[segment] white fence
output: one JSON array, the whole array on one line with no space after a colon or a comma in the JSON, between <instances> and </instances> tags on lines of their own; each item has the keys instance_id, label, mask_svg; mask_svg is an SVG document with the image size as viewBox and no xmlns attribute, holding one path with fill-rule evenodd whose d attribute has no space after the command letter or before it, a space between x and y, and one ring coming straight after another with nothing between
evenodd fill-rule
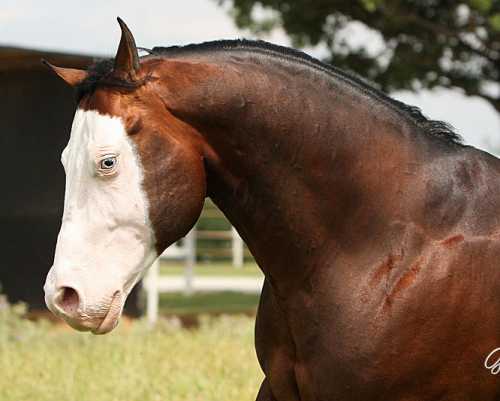
<instances>
[{"instance_id":1,"label":"white fence","mask_svg":"<svg viewBox=\"0 0 500 401\"><path fill-rule=\"evenodd\" d=\"M215 291L231 291L259 293L262 287L262 278L230 277L195 277L196 251L196 230L192 229L182 241L171 246L154 262L144 279L144 286L147 296L147 316L148 320L152 325L156 322L158 317L159 295L162 292L173 292L182 291L189 296L195 291L202 291L206 292ZM179 277L171 276L161 277L159 264L160 259L181 260L184 264L184 268L183 277ZM237 268L242 268L244 259L243 241L234 228L232 228L232 259L233 265Z\"/></svg>"},{"instance_id":2,"label":"white fence","mask_svg":"<svg viewBox=\"0 0 500 401\"><path fill-rule=\"evenodd\" d=\"M144 279L144 286L147 296L147 304L146 308L147 318L150 323L155 323L157 319L158 314L160 286L160 265L159 260L163 258L178 260L183 260L185 265L184 270L184 291L189 295L192 291L192 282L195 262L196 260L196 232L193 228L182 240L181 244L177 243L167 248L163 254L153 263Z\"/></svg>"}]
</instances>

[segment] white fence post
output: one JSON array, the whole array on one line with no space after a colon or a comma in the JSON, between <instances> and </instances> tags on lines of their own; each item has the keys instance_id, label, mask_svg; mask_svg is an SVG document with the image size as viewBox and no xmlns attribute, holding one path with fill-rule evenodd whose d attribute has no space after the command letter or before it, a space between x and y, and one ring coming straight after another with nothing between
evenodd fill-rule
<instances>
[{"instance_id":1,"label":"white fence post","mask_svg":"<svg viewBox=\"0 0 500 401\"><path fill-rule=\"evenodd\" d=\"M159 293L163 291L177 291L181 290L187 295L191 295L197 287L201 288L205 291L226 290L226 288L237 288L238 291L259 291L261 287L260 279L238 279L239 283L235 284L233 278L229 279L229 285L225 277L201 278L195 283L196 245L196 231L194 228L182 239L182 245L175 244L169 247L152 265L144 278L144 288L147 293L146 295L147 303L146 309L148 322L152 325L157 322L159 313ZM160 259L184 260L184 271L183 278L165 277L160 276ZM240 268L244 265L244 245L243 241L234 227L231 228L232 251L232 262L235 267ZM173 279L174 285L168 285ZM253 281L257 280L257 286Z\"/></svg>"},{"instance_id":2,"label":"white fence post","mask_svg":"<svg viewBox=\"0 0 500 401\"><path fill-rule=\"evenodd\" d=\"M243 267L244 258L243 249L243 241L234 227L231 227L232 239L232 260L233 266L239 268Z\"/></svg>"},{"instance_id":3,"label":"white fence post","mask_svg":"<svg viewBox=\"0 0 500 401\"><path fill-rule=\"evenodd\" d=\"M185 294L190 295L193 291L194 269L196 261L196 232L194 228L185 236L182 246L175 244L168 248L151 266L148 272L144 278L144 288L146 292L146 298L147 302L146 309L146 313L148 322L153 325L157 322L158 318L160 283L160 258L171 259L184 260L185 264L184 273L184 279L185 283L184 290Z\"/></svg>"},{"instance_id":4,"label":"white fence post","mask_svg":"<svg viewBox=\"0 0 500 401\"><path fill-rule=\"evenodd\" d=\"M159 273L159 258L155 260L155 261L150 268L146 276L145 283L147 294L147 320L150 325L154 325L157 321L158 317L159 297L158 283Z\"/></svg>"},{"instance_id":5,"label":"white fence post","mask_svg":"<svg viewBox=\"0 0 500 401\"><path fill-rule=\"evenodd\" d=\"M190 295L193 293L193 289L194 269L196 261L196 230L192 229L185 237L183 246L185 250L185 267L184 271L185 283L185 288L184 292L186 295Z\"/></svg>"}]
</instances>

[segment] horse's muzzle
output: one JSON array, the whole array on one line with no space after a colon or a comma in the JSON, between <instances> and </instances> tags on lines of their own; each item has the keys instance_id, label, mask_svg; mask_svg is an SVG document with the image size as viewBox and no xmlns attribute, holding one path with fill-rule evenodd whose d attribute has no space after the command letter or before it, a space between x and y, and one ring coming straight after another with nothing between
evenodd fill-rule
<instances>
[{"instance_id":1,"label":"horse's muzzle","mask_svg":"<svg viewBox=\"0 0 500 401\"><path fill-rule=\"evenodd\" d=\"M49 273L44 287L46 304L49 310L57 316L61 318L73 328L80 331L90 331L95 334L104 334L114 329L118 323L122 310L124 302L123 301L124 296L122 291L115 291L112 296L101 300L97 304L86 303L82 293L76 285L56 285L53 275Z\"/></svg>"}]
</instances>

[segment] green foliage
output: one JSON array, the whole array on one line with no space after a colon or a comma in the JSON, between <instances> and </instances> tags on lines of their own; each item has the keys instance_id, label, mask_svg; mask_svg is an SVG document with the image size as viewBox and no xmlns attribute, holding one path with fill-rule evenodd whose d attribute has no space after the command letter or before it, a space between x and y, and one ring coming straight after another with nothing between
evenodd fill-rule
<instances>
[{"instance_id":1,"label":"green foliage","mask_svg":"<svg viewBox=\"0 0 500 401\"><path fill-rule=\"evenodd\" d=\"M491 9L493 5L493 0L469 0L469 3L471 7L484 13L488 12Z\"/></svg>"},{"instance_id":2,"label":"green foliage","mask_svg":"<svg viewBox=\"0 0 500 401\"><path fill-rule=\"evenodd\" d=\"M95 401L128 401L132 400L151 401L215 401L254 400L262 378L253 347L253 319L244 317L202 318L198 329L182 329L176 320L162 321L152 330L142 321L124 322L113 332L104 336L96 336L45 323L29 323L32 336L20 338L15 338L22 333L21 327L28 323L20 318L21 311L10 310L9 327L13 324L17 329L8 329L9 333L17 334L0 343L0 400L5 401ZM6 320L0 320L0 333L4 333Z\"/></svg>"},{"instance_id":3,"label":"green foliage","mask_svg":"<svg viewBox=\"0 0 500 401\"><path fill-rule=\"evenodd\" d=\"M500 30L500 13L499 13L492 15L489 19L489 23L492 29L495 31L499 32Z\"/></svg>"},{"instance_id":4,"label":"green foliage","mask_svg":"<svg viewBox=\"0 0 500 401\"><path fill-rule=\"evenodd\" d=\"M382 2L381 0L360 0L365 9L370 12L374 12L377 8Z\"/></svg>"},{"instance_id":5,"label":"green foliage","mask_svg":"<svg viewBox=\"0 0 500 401\"><path fill-rule=\"evenodd\" d=\"M266 35L271 28L282 27L291 39L293 45L297 47L322 45L330 53L326 60L341 68L352 70L364 77L375 82L386 91L409 89L432 88L436 86L462 88L467 95L482 97L500 112L500 99L485 91L484 81L499 83L500 79L500 0L466 0L460 1L438 0L357 0L353 1L337 0L324 1L294 0L217 0L232 7L232 13L238 26L249 29L259 35ZM382 48L374 50L368 46L351 46L344 30L353 22L361 23L381 38ZM257 8L266 12L256 12Z\"/></svg>"}]
</instances>

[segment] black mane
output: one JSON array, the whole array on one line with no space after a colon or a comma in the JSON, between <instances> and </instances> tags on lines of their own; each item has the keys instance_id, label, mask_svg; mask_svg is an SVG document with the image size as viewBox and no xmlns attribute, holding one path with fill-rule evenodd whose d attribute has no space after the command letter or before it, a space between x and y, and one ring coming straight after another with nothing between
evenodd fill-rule
<instances>
[{"instance_id":1,"label":"black mane","mask_svg":"<svg viewBox=\"0 0 500 401\"><path fill-rule=\"evenodd\" d=\"M447 122L428 119L418 107L409 105L392 98L364 79L351 72L347 72L329 64L324 63L299 50L276 45L263 41L258 41L239 39L237 40L225 40L205 42L200 44L190 44L185 46L155 47L151 50L143 49L153 56L172 57L193 54L227 51L243 51L281 58L287 61L298 63L323 72L330 76L343 81L355 87L371 97L379 101L413 121L415 125L431 136L440 139L449 144L462 144L462 139ZM106 82L105 77L109 75L113 67L113 60L102 60L89 67L89 77L78 87L80 96L94 90L97 85L105 84L114 85L125 88L132 88L138 85L128 81Z\"/></svg>"}]
</instances>

